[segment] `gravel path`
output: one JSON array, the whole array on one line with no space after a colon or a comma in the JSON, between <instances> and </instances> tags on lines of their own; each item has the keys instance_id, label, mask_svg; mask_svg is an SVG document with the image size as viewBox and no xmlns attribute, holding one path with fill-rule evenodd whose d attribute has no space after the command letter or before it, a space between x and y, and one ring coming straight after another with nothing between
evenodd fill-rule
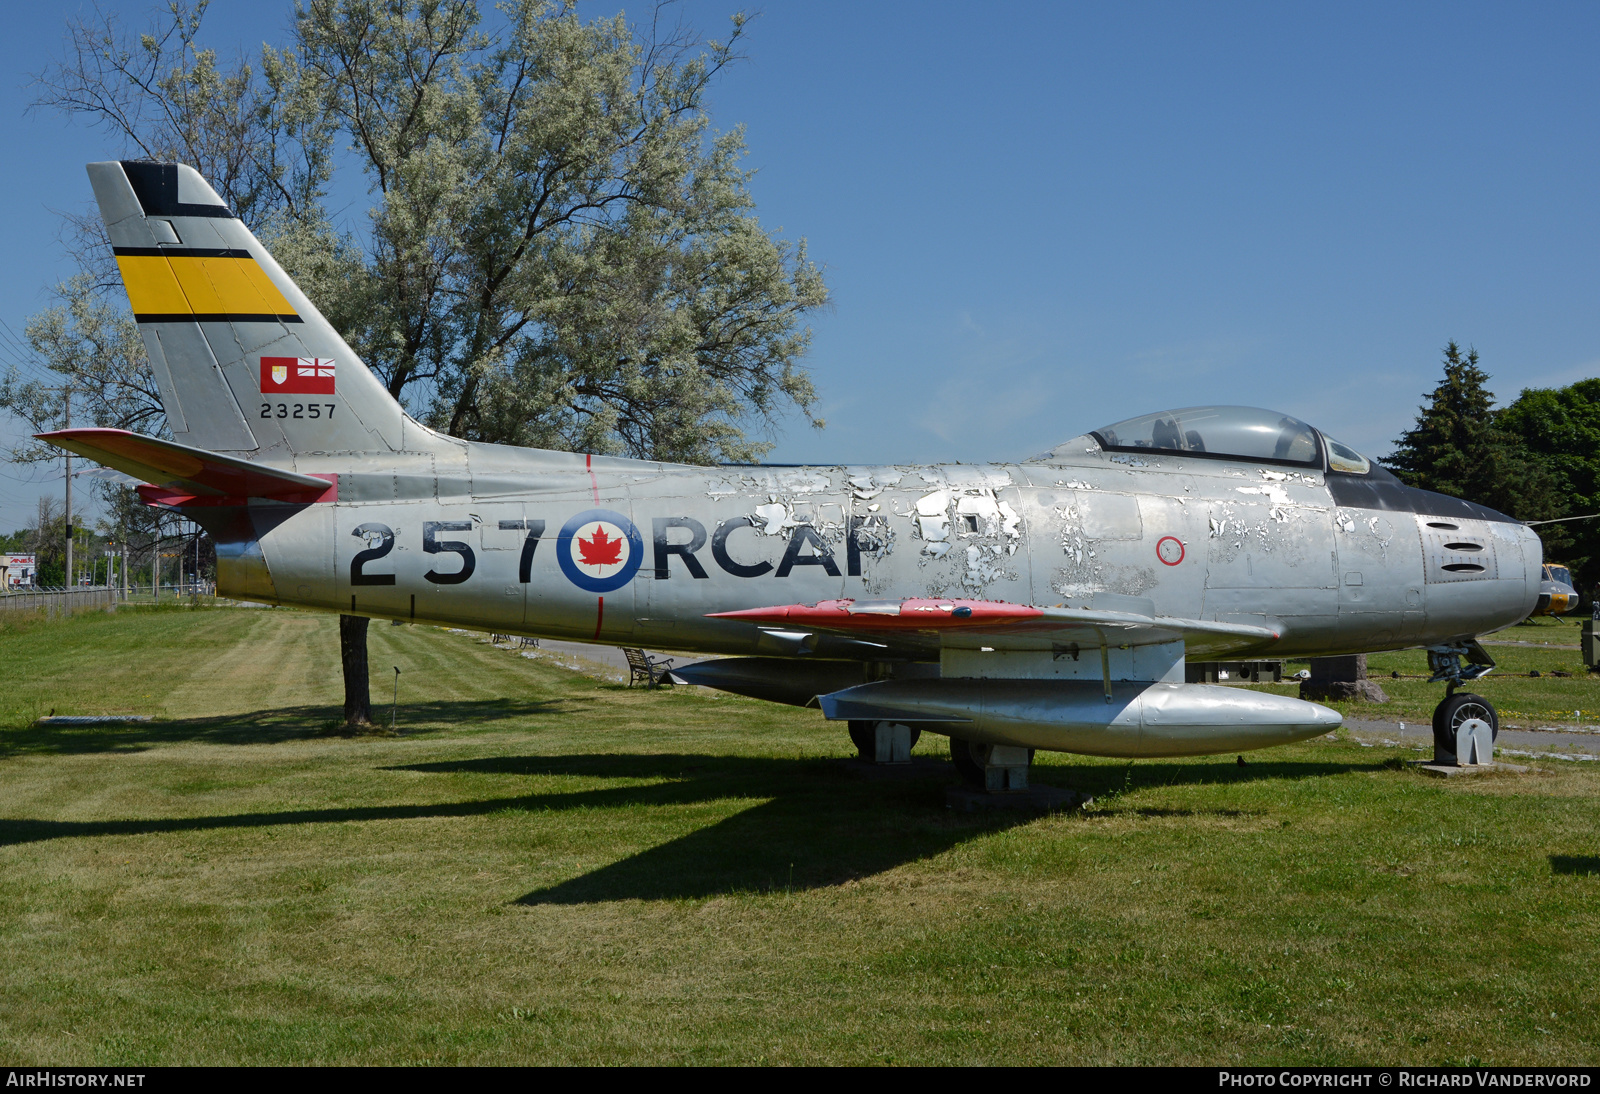
<instances>
[{"instance_id":1,"label":"gravel path","mask_svg":"<svg viewBox=\"0 0 1600 1094\"><path fill-rule=\"evenodd\" d=\"M1496 740L1496 751L1512 755L1592 760L1600 759L1600 731L1586 730L1572 726L1546 729L1501 729ZM1432 748L1432 725L1424 723L1346 719L1345 726L1357 739L1375 743L1398 744L1421 749Z\"/></svg>"}]
</instances>

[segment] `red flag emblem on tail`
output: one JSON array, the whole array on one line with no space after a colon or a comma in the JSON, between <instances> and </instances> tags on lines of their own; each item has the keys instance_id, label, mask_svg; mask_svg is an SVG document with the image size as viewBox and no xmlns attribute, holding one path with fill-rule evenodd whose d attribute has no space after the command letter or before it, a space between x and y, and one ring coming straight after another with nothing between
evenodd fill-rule
<instances>
[{"instance_id":1,"label":"red flag emblem on tail","mask_svg":"<svg viewBox=\"0 0 1600 1094\"><path fill-rule=\"evenodd\" d=\"M262 394L306 394L331 395L335 393L335 363L334 359L275 357L263 356L260 360L260 390Z\"/></svg>"}]
</instances>

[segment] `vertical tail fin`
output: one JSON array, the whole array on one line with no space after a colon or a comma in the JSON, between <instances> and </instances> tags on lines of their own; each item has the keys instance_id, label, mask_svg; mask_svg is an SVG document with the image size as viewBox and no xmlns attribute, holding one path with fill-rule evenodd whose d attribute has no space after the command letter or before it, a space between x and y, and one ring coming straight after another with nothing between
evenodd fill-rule
<instances>
[{"instance_id":1,"label":"vertical tail fin","mask_svg":"<svg viewBox=\"0 0 1600 1094\"><path fill-rule=\"evenodd\" d=\"M385 453L423 446L432 434L408 419L397 403L250 232L194 170L184 165L136 161L88 164L90 178L176 441L211 451L247 454L250 459L288 458L298 453Z\"/></svg>"}]
</instances>

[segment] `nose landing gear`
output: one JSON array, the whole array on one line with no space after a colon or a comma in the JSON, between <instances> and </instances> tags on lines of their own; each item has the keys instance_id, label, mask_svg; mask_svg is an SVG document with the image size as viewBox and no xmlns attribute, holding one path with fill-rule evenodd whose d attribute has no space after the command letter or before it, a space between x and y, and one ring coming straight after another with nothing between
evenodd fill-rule
<instances>
[{"instance_id":1,"label":"nose landing gear","mask_svg":"<svg viewBox=\"0 0 1600 1094\"><path fill-rule=\"evenodd\" d=\"M1432 724L1436 758L1444 754L1453 760L1458 754L1458 731L1474 720L1488 725L1491 743L1498 737L1498 714L1492 704L1480 695L1465 692L1449 695L1435 708Z\"/></svg>"},{"instance_id":2,"label":"nose landing gear","mask_svg":"<svg viewBox=\"0 0 1600 1094\"><path fill-rule=\"evenodd\" d=\"M1432 721L1436 763L1443 760L1454 763L1458 754L1459 732L1464 728L1478 730L1480 724L1487 725L1491 743L1498 737L1498 712L1488 699L1473 693L1456 691L1463 683L1483 676L1493 669L1494 661L1477 641L1471 641L1429 648L1427 652L1432 673L1430 682L1447 682L1447 694L1434 710Z\"/></svg>"}]
</instances>

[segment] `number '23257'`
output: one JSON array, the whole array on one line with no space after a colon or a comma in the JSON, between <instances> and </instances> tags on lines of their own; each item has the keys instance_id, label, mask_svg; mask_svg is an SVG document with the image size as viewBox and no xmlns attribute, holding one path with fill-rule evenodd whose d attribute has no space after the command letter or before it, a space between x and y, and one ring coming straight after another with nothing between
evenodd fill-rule
<instances>
[{"instance_id":1,"label":"number '23257'","mask_svg":"<svg viewBox=\"0 0 1600 1094\"><path fill-rule=\"evenodd\" d=\"M335 404L292 404L280 403L276 404L276 413L273 412L274 403L262 403L260 417L264 419L272 418L315 419L324 417L323 410L326 410L326 418L333 418Z\"/></svg>"}]
</instances>

